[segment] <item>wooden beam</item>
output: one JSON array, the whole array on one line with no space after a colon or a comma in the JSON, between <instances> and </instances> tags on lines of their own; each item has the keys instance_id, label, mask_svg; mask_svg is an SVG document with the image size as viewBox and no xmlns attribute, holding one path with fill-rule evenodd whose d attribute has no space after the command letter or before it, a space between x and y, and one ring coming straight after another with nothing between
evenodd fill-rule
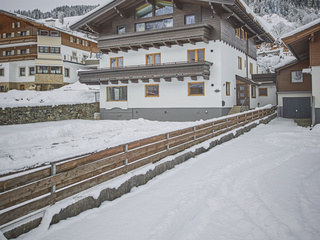
<instances>
[{"instance_id":1,"label":"wooden beam","mask_svg":"<svg viewBox=\"0 0 320 240\"><path fill-rule=\"evenodd\" d=\"M139 48L138 47L130 46L130 49L136 51L138 51Z\"/></svg>"},{"instance_id":2,"label":"wooden beam","mask_svg":"<svg viewBox=\"0 0 320 240\"><path fill-rule=\"evenodd\" d=\"M153 81L156 82L160 82L160 78L153 78Z\"/></svg>"},{"instance_id":3,"label":"wooden beam","mask_svg":"<svg viewBox=\"0 0 320 240\"><path fill-rule=\"evenodd\" d=\"M123 47L120 47L120 50L124 52L128 52L128 49Z\"/></svg>"},{"instance_id":4,"label":"wooden beam","mask_svg":"<svg viewBox=\"0 0 320 240\"><path fill-rule=\"evenodd\" d=\"M174 41L180 46L183 46L183 42L182 42L178 40Z\"/></svg>"},{"instance_id":5,"label":"wooden beam","mask_svg":"<svg viewBox=\"0 0 320 240\"><path fill-rule=\"evenodd\" d=\"M149 78L142 78L141 81L145 83L149 83L150 79L149 81Z\"/></svg>"},{"instance_id":6,"label":"wooden beam","mask_svg":"<svg viewBox=\"0 0 320 240\"><path fill-rule=\"evenodd\" d=\"M145 45L141 45L142 48L146 50L149 50L149 46Z\"/></svg>"},{"instance_id":7,"label":"wooden beam","mask_svg":"<svg viewBox=\"0 0 320 240\"><path fill-rule=\"evenodd\" d=\"M182 76L178 77L177 76L177 80L180 81L184 81L184 77Z\"/></svg>"},{"instance_id":8,"label":"wooden beam","mask_svg":"<svg viewBox=\"0 0 320 240\"><path fill-rule=\"evenodd\" d=\"M153 43L152 42L152 46L155 48L160 49L160 45Z\"/></svg>"},{"instance_id":9,"label":"wooden beam","mask_svg":"<svg viewBox=\"0 0 320 240\"><path fill-rule=\"evenodd\" d=\"M171 44L167 42L164 42L164 45L170 48L171 48Z\"/></svg>"},{"instance_id":10,"label":"wooden beam","mask_svg":"<svg viewBox=\"0 0 320 240\"><path fill-rule=\"evenodd\" d=\"M90 24L85 24L86 27L90 29L89 30L95 33L100 33L101 31L102 30L98 27L94 26Z\"/></svg>"},{"instance_id":11,"label":"wooden beam","mask_svg":"<svg viewBox=\"0 0 320 240\"><path fill-rule=\"evenodd\" d=\"M197 81L197 76L191 76L191 80L193 80Z\"/></svg>"},{"instance_id":12,"label":"wooden beam","mask_svg":"<svg viewBox=\"0 0 320 240\"><path fill-rule=\"evenodd\" d=\"M117 6L114 7L114 8L118 14L122 17L126 18L127 20L130 16L131 15L127 12L123 11L123 9L121 9Z\"/></svg>"},{"instance_id":13,"label":"wooden beam","mask_svg":"<svg viewBox=\"0 0 320 240\"><path fill-rule=\"evenodd\" d=\"M113 80L109 81L113 84L117 84L116 85L118 84L118 80Z\"/></svg>"},{"instance_id":14,"label":"wooden beam","mask_svg":"<svg viewBox=\"0 0 320 240\"><path fill-rule=\"evenodd\" d=\"M178 0L172 0L172 2L178 10L182 10L182 3Z\"/></svg>"},{"instance_id":15,"label":"wooden beam","mask_svg":"<svg viewBox=\"0 0 320 240\"><path fill-rule=\"evenodd\" d=\"M119 81L123 84L128 84L128 80L121 80Z\"/></svg>"},{"instance_id":16,"label":"wooden beam","mask_svg":"<svg viewBox=\"0 0 320 240\"><path fill-rule=\"evenodd\" d=\"M164 77L164 80L167 82L171 82L172 81L171 77Z\"/></svg>"},{"instance_id":17,"label":"wooden beam","mask_svg":"<svg viewBox=\"0 0 320 240\"><path fill-rule=\"evenodd\" d=\"M188 39L189 43L195 45L196 41L192 40L193 39Z\"/></svg>"},{"instance_id":18,"label":"wooden beam","mask_svg":"<svg viewBox=\"0 0 320 240\"><path fill-rule=\"evenodd\" d=\"M138 80L136 79L131 79L131 81L130 79L131 83L138 83Z\"/></svg>"},{"instance_id":19,"label":"wooden beam","mask_svg":"<svg viewBox=\"0 0 320 240\"><path fill-rule=\"evenodd\" d=\"M224 19L227 19L234 15L234 13L232 12L228 13L224 13L220 16Z\"/></svg>"}]
</instances>

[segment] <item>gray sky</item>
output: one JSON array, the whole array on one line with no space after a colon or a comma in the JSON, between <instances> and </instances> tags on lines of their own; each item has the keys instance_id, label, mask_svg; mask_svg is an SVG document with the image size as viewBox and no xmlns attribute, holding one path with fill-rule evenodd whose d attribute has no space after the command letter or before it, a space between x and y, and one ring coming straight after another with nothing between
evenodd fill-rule
<instances>
[{"instance_id":1,"label":"gray sky","mask_svg":"<svg viewBox=\"0 0 320 240\"><path fill-rule=\"evenodd\" d=\"M32 10L37 8L41 10L42 11L49 11L55 8L56 7L66 5L70 6L73 5L92 5L103 4L108 1L106 0L1 0L0 9L8 11L19 10L17 9L24 10Z\"/></svg>"}]
</instances>

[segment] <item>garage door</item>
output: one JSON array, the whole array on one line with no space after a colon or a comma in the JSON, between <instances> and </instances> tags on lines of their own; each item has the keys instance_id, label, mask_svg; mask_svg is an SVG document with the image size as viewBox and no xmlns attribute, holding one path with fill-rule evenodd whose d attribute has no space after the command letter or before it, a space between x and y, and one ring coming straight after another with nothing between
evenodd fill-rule
<instances>
[{"instance_id":1,"label":"garage door","mask_svg":"<svg viewBox=\"0 0 320 240\"><path fill-rule=\"evenodd\" d=\"M283 117L288 118L311 118L311 101L310 97L302 97L300 98L283 98Z\"/></svg>"}]
</instances>

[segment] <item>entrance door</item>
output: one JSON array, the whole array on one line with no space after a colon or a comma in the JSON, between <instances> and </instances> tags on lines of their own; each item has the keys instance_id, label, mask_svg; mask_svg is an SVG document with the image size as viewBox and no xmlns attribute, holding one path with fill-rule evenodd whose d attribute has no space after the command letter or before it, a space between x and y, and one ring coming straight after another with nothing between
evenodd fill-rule
<instances>
[{"instance_id":1,"label":"entrance door","mask_svg":"<svg viewBox=\"0 0 320 240\"><path fill-rule=\"evenodd\" d=\"M286 118L311 118L311 101L310 97L286 97L288 98L283 98L283 117Z\"/></svg>"},{"instance_id":2,"label":"entrance door","mask_svg":"<svg viewBox=\"0 0 320 240\"><path fill-rule=\"evenodd\" d=\"M248 89L247 84L237 84L237 105L239 106L243 105L245 106L249 106L249 99L247 98L248 94Z\"/></svg>"}]
</instances>

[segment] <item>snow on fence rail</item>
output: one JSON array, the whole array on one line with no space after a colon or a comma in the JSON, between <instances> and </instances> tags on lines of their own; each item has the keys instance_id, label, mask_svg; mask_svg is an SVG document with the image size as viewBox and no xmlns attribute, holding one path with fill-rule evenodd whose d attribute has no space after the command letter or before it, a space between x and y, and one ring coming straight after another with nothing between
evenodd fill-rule
<instances>
[{"instance_id":1,"label":"snow on fence rail","mask_svg":"<svg viewBox=\"0 0 320 240\"><path fill-rule=\"evenodd\" d=\"M192 127L167 133L128 143L99 152L90 154L74 159L52 163L51 166L41 167L23 172L6 176L0 176L0 226L40 209L111 179L150 163L154 163L166 157L182 151L195 145L269 115L275 113L275 108L257 110L235 115Z\"/></svg>"}]
</instances>

